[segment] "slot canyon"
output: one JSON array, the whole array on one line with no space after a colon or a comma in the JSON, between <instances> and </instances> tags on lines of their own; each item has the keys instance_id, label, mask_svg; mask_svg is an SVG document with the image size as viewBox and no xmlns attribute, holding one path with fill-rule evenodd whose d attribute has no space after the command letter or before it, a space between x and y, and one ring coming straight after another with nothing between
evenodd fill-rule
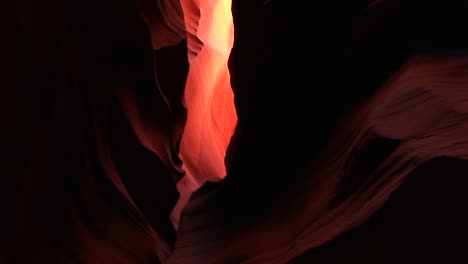
<instances>
[{"instance_id":1,"label":"slot canyon","mask_svg":"<svg viewBox=\"0 0 468 264\"><path fill-rule=\"evenodd\" d=\"M0 264L315 264L332 263L468 263L468 205L468 42L464 35L468 22L468 4L462 1L382 0L310 1L258 0L5 0L0 18L2 33L0 68L2 78L0 147L3 151L1 171Z\"/></svg>"}]
</instances>

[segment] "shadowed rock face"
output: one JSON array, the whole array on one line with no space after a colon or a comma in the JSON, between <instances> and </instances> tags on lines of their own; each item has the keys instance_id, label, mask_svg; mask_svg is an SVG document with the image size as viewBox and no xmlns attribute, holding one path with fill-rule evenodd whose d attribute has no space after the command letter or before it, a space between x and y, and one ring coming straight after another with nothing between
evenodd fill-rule
<instances>
[{"instance_id":1,"label":"shadowed rock face","mask_svg":"<svg viewBox=\"0 0 468 264\"><path fill-rule=\"evenodd\" d=\"M1 114L3 119L0 143L5 153L2 164L1 263L209 263L375 263L393 263L404 258L427 263L466 263L466 178L468 153L467 138L468 55L463 35L468 10L447 1L434 4L423 1L345 1L309 4L280 1L222 0L56 1L35 1L5 2L6 15L0 18L5 40L2 44L2 79Z\"/></svg>"}]
</instances>

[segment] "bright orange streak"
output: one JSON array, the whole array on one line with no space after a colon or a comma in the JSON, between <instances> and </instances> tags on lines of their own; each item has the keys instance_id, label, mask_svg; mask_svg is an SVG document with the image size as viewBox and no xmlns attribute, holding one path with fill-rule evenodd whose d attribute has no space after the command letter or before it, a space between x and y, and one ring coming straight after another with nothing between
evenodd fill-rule
<instances>
[{"instance_id":1,"label":"bright orange streak","mask_svg":"<svg viewBox=\"0 0 468 264\"><path fill-rule=\"evenodd\" d=\"M231 89L227 62L232 45L233 37L232 15L230 9L231 4L229 0L205 0L200 2L198 6L200 15L197 27L193 26L193 17L189 18L194 9L194 0L183 0L182 5L185 13L187 30L201 41L203 45L196 56L190 58L190 66L185 89L185 101L188 112L188 117L181 143L181 156L185 164L189 177L193 177L196 182L202 183L206 180L221 180L225 175L224 157L237 120L233 100L233 94Z\"/></svg>"},{"instance_id":2,"label":"bright orange streak","mask_svg":"<svg viewBox=\"0 0 468 264\"><path fill-rule=\"evenodd\" d=\"M188 114L186 126L181 140L180 155L184 163L186 175L179 185L179 190L181 194L181 200L174 211L175 216L179 214L181 209L191 192L197 188L206 181L218 181L225 177L226 171L224 160L229 142L234 131L237 119L227 62L233 43L233 26L230 0L206 0L198 2L194 0L181 0L186 26L188 33L188 43L190 66L185 89L185 102Z\"/></svg>"}]
</instances>

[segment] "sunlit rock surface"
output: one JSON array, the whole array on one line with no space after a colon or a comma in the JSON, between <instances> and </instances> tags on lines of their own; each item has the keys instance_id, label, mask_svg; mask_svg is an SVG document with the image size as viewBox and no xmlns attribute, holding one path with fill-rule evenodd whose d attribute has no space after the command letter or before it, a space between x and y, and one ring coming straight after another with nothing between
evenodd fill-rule
<instances>
[{"instance_id":1,"label":"sunlit rock surface","mask_svg":"<svg viewBox=\"0 0 468 264\"><path fill-rule=\"evenodd\" d=\"M447 1L353 1L301 3L283 1L223 0L189 1L139 0L29 1L6 1L2 24L2 95L1 100L2 130L0 141L4 155L2 166L1 263L204 263L394 263L403 259L427 263L466 263L466 228L467 118L468 50L463 36L467 9Z\"/></svg>"}]
</instances>

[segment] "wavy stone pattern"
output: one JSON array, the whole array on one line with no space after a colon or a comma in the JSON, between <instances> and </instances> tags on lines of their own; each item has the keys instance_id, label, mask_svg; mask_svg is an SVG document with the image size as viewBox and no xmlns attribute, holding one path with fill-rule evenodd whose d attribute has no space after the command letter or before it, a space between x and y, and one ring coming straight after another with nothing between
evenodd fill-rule
<instances>
[{"instance_id":1,"label":"wavy stone pattern","mask_svg":"<svg viewBox=\"0 0 468 264\"><path fill-rule=\"evenodd\" d=\"M436 263L456 263L449 258L466 258L466 198L466 180L468 152L468 55L456 29L465 26L463 9L397 0L318 2L311 9L285 1L223 0L126 0L40 1L6 2L4 54L5 92L1 98L2 130L1 145L6 154L3 174L0 263L224 264L341 263L392 263L411 256ZM419 201L420 189L414 189L398 203L391 203L423 166L441 158L453 161L439 170L424 170L416 185L423 187L433 180L435 188ZM392 236L365 241L363 227L376 232L386 228L399 236L373 252L367 249ZM416 204L400 218L390 215L388 205L402 209L406 203ZM418 218L419 209L427 205L429 213ZM444 24L434 15L451 14ZM374 223L379 216L391 224ZM304 41L304 34L309 34L313 41ZM416 223L404 230L404 222Z\"/></svg>"},{"instance_id":2,"label":"wavy stone pattern","mask_svg":"<svg viewBox=\"0 0 468 264\"><path fill-rule=\"evenodd\" d=\"M466 136L468 127L464 125L468 117L462 93L466 90L468 71L468 57L466 56L414 57L375 94L372 99L352 115L326 150L320 161L301 176L301 186L286 197L286 206L276 209L275 217L262 219L260 226L255 222L242 223L241 227L223 223L222 212L215 200L225 201L221 191L242 192L242 188L235 190L229 189L240 187L229 181L224 185L213 185L194 195L184 211L174 251L168 263L183 263L189 259L197 263L205 262L218 263L224 260L233 260L237 263L285 263L306 251L319 246L365 221L388 200L390 196L402 183L407 175L419 165L438 156L453 157L459 159L467 159ZM379 166L369 172L357 190L338 204L332 204L333 199L337 192L340 181L353 176L349 165L357 153L378 138L397 140L398 145L392 152L379 161Z\"/></svg>"}]
</instances>

